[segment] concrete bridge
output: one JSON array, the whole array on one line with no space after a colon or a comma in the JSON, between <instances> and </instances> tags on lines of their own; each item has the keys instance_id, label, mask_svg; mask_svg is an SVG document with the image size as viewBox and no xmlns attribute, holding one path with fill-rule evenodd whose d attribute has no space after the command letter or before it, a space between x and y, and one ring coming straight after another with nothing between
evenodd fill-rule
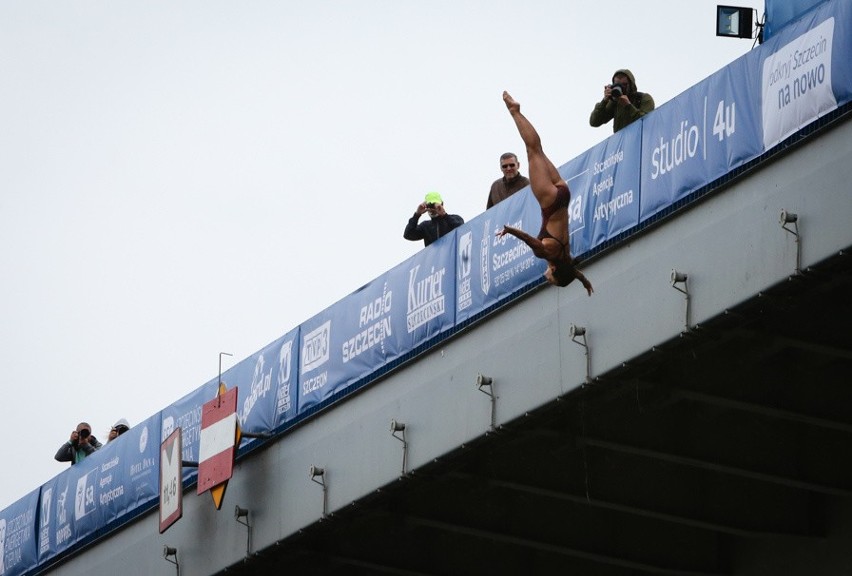
<instances>
[{"instance_id":1,"label":"concrete bridge","mask_svg":"<svg viewBox=\"0 0 852 576\"><path fill-rule=\"evenodd\" d=\"M424 575L499 574L749 574L850 573L852 565L852 361L852 123L847 112L794 146L759 162L705 198L587 263L585 270L597 290L591 299L580 288L541 287L240 460L219 512L208 497L185 493L183 519L160 536L156 509L48 569L58 575L365 574ZM247 517L235 518L237 506L248 511ZM176 554L164 559L164 547L174 548ZM797 220L782 223L782 211Z\"/></svg>"}]
</instances>

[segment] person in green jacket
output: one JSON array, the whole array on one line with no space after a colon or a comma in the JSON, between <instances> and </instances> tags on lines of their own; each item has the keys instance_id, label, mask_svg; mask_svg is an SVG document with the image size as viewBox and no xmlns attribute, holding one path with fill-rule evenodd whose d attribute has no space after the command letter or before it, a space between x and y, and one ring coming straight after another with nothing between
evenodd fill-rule
<instances>
[{"instance_id":1,"label":"person in green jacket","mask_svg":"<svg viewBox=\"0 0 852 576\"><path fill-rule=\"evenodd\" d=\"M615 72L612 78L612 84L605 85L603 99L595 105L590 117L589 122L592 127L599 127L613 119L613 133L617 132L631 123L654 110L655 104L651 95L637 91L634 75L627 69L620 69Z\"/></svg>"}]
</instances>

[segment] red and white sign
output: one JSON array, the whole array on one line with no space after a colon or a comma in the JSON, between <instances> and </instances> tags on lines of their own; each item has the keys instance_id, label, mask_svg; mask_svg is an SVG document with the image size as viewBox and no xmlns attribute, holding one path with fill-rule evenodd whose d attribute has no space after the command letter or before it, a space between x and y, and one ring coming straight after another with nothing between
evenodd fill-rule
<instances>
[{"instance_id":1,"label":"red and white sign","mask_svg":"<svg viewBox=\"0 0 852 576\"><path fill-rule=\"evenodd\" d=\"M228 481L232 477L237 429L237 388L235 387L203 405L200 439L197 495Z\"/></svg>"}]
</instances>

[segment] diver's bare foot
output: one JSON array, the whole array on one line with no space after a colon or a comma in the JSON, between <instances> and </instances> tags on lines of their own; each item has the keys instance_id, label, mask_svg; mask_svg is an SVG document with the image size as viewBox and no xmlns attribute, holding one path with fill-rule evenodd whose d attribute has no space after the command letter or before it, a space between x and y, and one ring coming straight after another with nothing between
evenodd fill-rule
<instances>
[{"instance_id":1,"label":"diver's bare foot","mask_svg":"<svg viewBox=\"0 0 852 576\"><path fill-rule=\"evenodd\" d=\"M511 113L515 113L520 112L520 104L514 100L510 94L506 90L503 93L503 99L507 107Z\"/></svg>"}]
</instances>

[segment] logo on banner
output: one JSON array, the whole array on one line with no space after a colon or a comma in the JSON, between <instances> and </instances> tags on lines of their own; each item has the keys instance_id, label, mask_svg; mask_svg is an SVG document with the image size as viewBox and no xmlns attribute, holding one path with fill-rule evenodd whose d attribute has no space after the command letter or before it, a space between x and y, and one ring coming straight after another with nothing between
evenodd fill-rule
<instances>
[{"instance_id":1,"label":"logo on banner","mask_svg":"<svg viewBox=\"0 0 852 576\"><path fill-rule=\"evenodd\" d=\"M472 231L466 233L459 237L458 246L458 259L459 281L457 304L457 311L464 310L472 305L471 281L472 257L472 246L473 242L472 235Z\"/></svg>"},{"instance_id":2,"label":"logo on banner","mask_svg":"<svg viewBox=\"0 0 852 576\"><path fill-rule=\"evenodd\" d=\"M331 321L330 319L317 328L303 336L302 354L302 374L313 370L328 361L330 356L330 335Z\"/></svg>"},{"instance_id":3,"label":"logo on banner","mask_svg":"<svg viewBox=\"0 0 852 576\"><path fill-rule=\"evenodd\" d=\"M44 490L41 497L41 514L40 521L39 544L39 555L44 554L49 551L50 546L49 535L51 520L51 508L53 487Z\"/></svg>"},{"instance_id":4,"label":"logo on banner","mask_svg":"<svg viewBox=\"0 0 852 576\"><path fill-rule=\"evenodd\" d=\"M52 487L47 489L42 493L41 510L41 525L42 527L50 525L50 516L52 497Z\"/></svg>"},{"instance_id":5,"label":"logo on banner","mask_svg":"<svg viewBox=\"0 0 852 576\"><path fill-rule=\"evenodd\" d=\"M167 438L171 435L175 428L175 422L173 416L169 416L164 418L163 417L161 433L161 438Z\"/></svg>"},{"instance_id":6,"label":"logo on banner","mask_svg":"<svg viewBox=\"0 0 852 576\"><path fill-rule=\"evenodd\" d=\"M490 289L489 249L490 245L489 239L490 233L490 219L485 221L481 245L480 262L481 274L480 276L482 292L487 295Z\"/></svg>"},{"instance_id":7,"label":"logo on banner","mask_svg":"<svg viewBox=\"0 0 852 576\"><path fill-rule=\"evenodd\" d=\"M409 271L407 318L407 330L410 334L417 328L442 315L445 311L445 297L443 291L443 281L447 268L432 269L426 277L418 279L420 264Z\"/></svg>"},{"instance_id":8,"label":"logo on banner","mask_svg":"<svg viewBox=\"0 0 852 576\"><path fill-rule=\"evenodd\" d=\"M834 18L829 18L770 55L763 61L762 88L762 101L764 145L767 149L821 115L836 108L837 104L832 87L831 68L834 30Z\"/></svg>"},{"instance_id":9,"label":"logo on banner","mask_svg":"<svg viewBox=\"0 0 852 576\"><path fill-rule=\"evenodd\" d=\"M287 412L290 408L291 404L290 397L290 380L293 340L289 340L282 345L279 354L278 386L277 397L277 414L281 414Z\"/></svg>"},{"instance_id":10,"label":"logo on banner","mask_svg":"<svg viewBox=\"0 0 852 576\"><path fill-rule=\"evenodd\" d=\"M68 521L67 516L67 505L68 487L66 484L65 490L58 496L57 501L57 519L59 524L63 524Z\"/></svg>"},{"instance_id":11,"label":"logo on banner","mask_svg":"<svg viewBox=\"0 0 852 576\"><path fill-rule=\"evenodd\" d=\"M96 471L92 471L78 479L75 496L75 512L74 516L77 521L84 517L95 510L96 506L94 491L95 487L94 482L90 482L90 479Z\"/></svg>"},{"instance_id":12,"label":"logo on banner","mask_svg":"<svg viewBox=\"0 0 852 576\"><path fill-rule=\"evenodd\" d=\"M245 423L251 411L256 404L258 400L265 397L271 388L272 372L273 368L271 365L267 373L265 370L265 359L264 354L259 354L256 361L249 392L243 403L243 409L239 416L241 424Z\"/></svg>"},{"instance_id":13,"label":"logo on banner","mask_svg":"<svg viewBox=\"0 0 852 576\"><path fill-rule=\"evenodd\" d=\"M58 495L57 502L57 526L55 542L58 546L69 540L72 536L71 528L68 522L67 506L68 502L68 490L69 486L66 484L64 491ZM49 538L43 543L49 551Z\"/></svg>"},{"instance_id":14,"label":"logo on banner","mask_svg":"<svg viewBox=\"0 0 852 576\"><path fill-rule=\"evenodd\" d=\"M309 333L305 334L302 339L301 360L301 373L304 374L321 366L329 360L330 354L330 339L331 319ZM328 374L327 370L301 382L303 395L309 394L324 387L328 381Z\"/></svg>"},{"instance_id":15,"label":"logo on banner","mask_svg":"<svg viewBox=\"0 0 852 576\"><path fill-rule=\"evenodd\" d=\"M149 436L148 432L148 428L146 425L142 430L139 441L139 452L142 453L144 452L147 446L148 436Z\"/></svg>"}]
</instances>

